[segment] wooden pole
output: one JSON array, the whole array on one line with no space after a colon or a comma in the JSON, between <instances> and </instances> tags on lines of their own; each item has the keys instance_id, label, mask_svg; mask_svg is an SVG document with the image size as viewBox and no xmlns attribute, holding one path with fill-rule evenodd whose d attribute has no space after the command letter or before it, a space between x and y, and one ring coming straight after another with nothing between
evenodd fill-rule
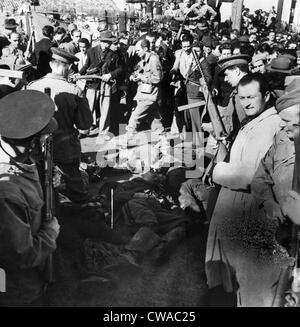
<instances>
[{"instance_id":1,"label":"wooden pole","mask_svg":"<svg viewBox=\"0 0 300 327\"><path fill-rule=\"evenodd\" d=\"M281 30L282 13L283 10L284 0L278 0L277 12L276 21L277 19L277 24L276 28L278 31Z\"/></svg>"},{"instance_id":2,"label":"wooden pole","mask_svg":"<svg viewBox=\"0 0 300 327\"><path fill-rule=\"evenodd\" d=\"M232 5L232 29L236 29L239 31L241 30L242 14L242 12L244 0L234 0L233 4Z\"/></svg>"}]
</instances>

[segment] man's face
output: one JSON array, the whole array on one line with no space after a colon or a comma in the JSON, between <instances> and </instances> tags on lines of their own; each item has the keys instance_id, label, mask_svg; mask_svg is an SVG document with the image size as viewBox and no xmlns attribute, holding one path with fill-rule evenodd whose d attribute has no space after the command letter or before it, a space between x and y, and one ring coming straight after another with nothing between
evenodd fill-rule
<instances>
[{"instance_id":1,"label":"man's face","mask_svg":"<svg viewBox=\"0 0 300 327\"><path fill-rule=\"evenodd\" d=\"M260 91L259 83L255 81L252 81L252 82L243 86L239 86L238 89L238 93L241 103L246 115L250 117L255 116L259 114L264 110L266 103L267 102L269 98L269 94L267 94L263 97L261 92Z\"/></svg>"},{"instance_id":2,"label":"man's face","mask_svg":"<svg viewBox=\"0 0 300 327\"><path fill-rule=\"evenodd\" d=\"M87 45L84 43L79 43L79 48L81 53L82 52L84 54L88 53L87 52Z\"/></svg>"},{"instance_id":3,"label":"man's face","mask_svg":"<svg viewBox=\"0 0 300 327\"><path fill-rule=\"evenodd\" d=\"M213 50L209 47L204 46L203 49L205 54L210 54L212 51Z\"/></svg>"},{"instance_id":4,"label":"man's face","mask_svg":"<svg viewBox=\"0 0 300 327\"><path fill-rule=\"evenodd\" d=\"M104 50L108 49L111 45L112 42L106 41L102 41L101 40L100 45L102 49L103 50Z\"/></svg>"},{"instance_id":5,"label":"man's face","mask_svg":"<svg viewBox=\"0 0 300 327\"><path fill-rule=\"evenodd\" d=\"M187 52L185 53L190 53L191 51L191 45L190 41L183 41L182 43L182 47L183 51Z\"/></svg>"},{"instance_id":6,"label":"man's face","mask_svg":"<svg viewBox=\"0 0 300 327\"><path fill-rule=\"evenodd\" d=\"M138 43L136 46L136 51L137 55L141 58L145 58L144 57L146 53L146 48L142 48L141 46L142 45Z\"/></svg>"},{"instance_id":7,"label":"man's face","mask_svg":"<svg viewBox=\"0 0 300 327\"><path fill-rule=\"evenodd\" d=\"M78 42L81 37L81 32L79 31L78 31L74 32L74 34L72 35L72 39L75 44L78 44Z\"/></svg>"},{"instance_id":8,"label":"man's face","mask_svg":"<svg viewBox=\"0 0 300 327\"><path fill-rule=\"evenodd\" d=\"M234 33L230 33L230 39L233 40L237 39L237 35Z\"/></svg>"},{"instance_id":9,"label":"man's face","mask_svg":"<svg viewBox=\"0 0 300 327\"><path fill-rule=\"evenodd\" d=\"M155 50L155 46L156 38L154 37L146 36L146 39L149 41L150 45L150 50L153 51Z\"/></svg>"},{"instance_id":10,"label":"man's face","mask_svg":"<svg viewBox=\"0 0 300 327\"><path fill-rule=\"evenodd\" d=\"M126 52L128 48L128 40L126 39L120 39L119 43L119 47L122 52Z\"/></svg>"},{"instance_id":11,"label":"man's face","mask_svg":"<svg viewBox=\"0 0 300 327\"><path fill-rule=\"evenodd\" d=\"M110 45L110 49L114 52L116 52L118 48L118 43L113 43Z\"/></svg>"},{"instance_id":12,"label":"man's face","mask_svg":"<svg viewBox=\"0 0 300 327\"><path fill-rule=\"evenodd\" d=\"M276 39L277 42L280 42L282 38L282 34L277 34L275 39Z\"/></svg>"},{"instance_id":13,"label":"man's face","mask_svg":"<svg viewBox=\"0 0 300 327\"><path fill-rule=\"evenodd\" d=\"M276 36L274 32L270 32L269 35L269 40L273 42L275 40L275 36Z\"/></svg>"},{"instance_id":14,"label":"man's face","mask_svg":"<svg viewBox=\"0 0 300 327\"><path fill-rule=\"evenodd\" d=\"M229 49L223 49L221 53L220 59L224 59L225 58L231 57L232 53L233 52Z\"/></svg>"},{"instance_id":15,"label":"man's face","mask_svg":"<svg viewBox=\"0 0 300 327\"><path fill-rule=\"evenodd\" d=\"M257 40L257 36L255 34L251 34L249 38L249 41L250 43L258 41Z\"/></svg>"},{"instance_id":16,"label":"man's face","mask_svg":"<svg viewBox=\"0 0 300 327\"><path fill-rule=\"evenodd\" d=\"M226 69L224 73L225 77L224 81L227 81L231 86L236 87L238 84L240 80L240 70L237 68L233 68L235 69Z\"/></svg>"},{"instance_id":17,"label":"man's face","mask_svg":"<svg viewBox=\"0 0 300 327\"><path fill-rule=\"evenodd\" d=\"M10 40L12 45L17 48L18 46L19 48L20 42L20 35L18 34L12 33L14 34L11 34Z\"/></svg>"},{"instance_id":18,"label":"man's face","mask_svg":"<svg viewBox=\"0 0 300 327\"><path fill-rule=\"evenodd\" d=\"M289 139L293 140L294 138L294 133L297 127L298 128L299 128L300 116L300 108L298 104L295 105L284 110L279 113L279 116L282 118L281 127L284 127L285 131L286 131L289 138Z\"/></svg>"},{"instance_id":19,"label":"man's face","mask_svg":"<svg viewBox=\"0 0 300 327\"><path fill-rule=\"evenodd\" d=\"M256 61L253 65L252 72L254 73L258 72L264 74L266 72L266 68L264 63L263 60L260 60Z\"/></svg>"}]
</instances>

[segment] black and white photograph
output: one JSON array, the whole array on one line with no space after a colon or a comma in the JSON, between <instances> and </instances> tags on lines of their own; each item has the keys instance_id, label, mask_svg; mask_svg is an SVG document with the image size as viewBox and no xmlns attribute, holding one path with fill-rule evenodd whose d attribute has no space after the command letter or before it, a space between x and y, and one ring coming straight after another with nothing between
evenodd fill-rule
<instances>
[{"instance_id":1,"label":"black and white photograph","mask_svg":"<svg viewBox=\"0 0 300 327\"><path fill-rule=\"evenodd\" d=\"M0 0L0 308L97 308L97 321L105 326L115 323L119 326L157 326L161 323L200 325L202 308L288 308L300 306L300 96L300 0Z\"/></svg>"}]
</instances>

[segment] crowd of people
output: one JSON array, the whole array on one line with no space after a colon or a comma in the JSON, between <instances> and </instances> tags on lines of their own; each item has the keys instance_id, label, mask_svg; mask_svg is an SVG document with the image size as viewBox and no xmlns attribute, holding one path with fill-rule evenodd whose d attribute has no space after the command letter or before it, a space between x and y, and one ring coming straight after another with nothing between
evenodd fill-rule
<instances>
[{"instance_id":1,"label":"crowd of people","mask_svg":"<svg viewBox=\"0 0 300 327\"><path fill-rule=\"evenodd\" d=\"M232 29L229 23L221 23L219 7L210 6L203 0L192 1L186 0L180 3L170 2L166 5L164 15L170 18L165 22L154 22L144 18L131 30L114 33L108 29L99 30L99 40L85 38L74 22L66 28L47 25L42 28L43 38L32 46L30 36L23 33L13 17L6 20L0 38L1 55L0 60L0 186L1 192L0 267L7 271L7 293L0 293L0 301L3 305L28 304L38 298L48 282L42 273L47 267L47 259L55 250L61 222L54 217L51 221L43 220L44 210L43 180L40 137L49 133L53 135L53 159L57 172L64 178L64 188L56 184L60 198L68 200L79 208L90 212L99 203L89 193L87 184L80 171L81 153L81 140L97 133L97 144L101 146L120 133L119 124L126 122L126 134L121 136L127 143L137 137L140 130L151 129L152 133L160 137L176 133L183 142L190 138L195 158L203 156L212 162L193 169L203 169L203 178L182 181L178 202L182 212L192 210L209 222L206 256L206 275L208 287L212 293L219 288L235 295L237 306L274 306L278 295L277 287L284 272L297 264L297 256L292 252L293 230L300 222L300 185L297 186L300 108L300 40L298 34L276 29L276 13L273 7L269 14L258 9L253 16L244 7L241 30ZM137 241L147 237L147 251L157 243L158 236L152 222L138 230L133 238L127 239L108 227L104 220L94 218L79 224L81 232L98 237L107 232L114 243L126 245L126 260L137 266L135 253L142 252ZM211 112L211 105L216 108L224 130L221 138L216 131L216 118ZM182 228L185 218L179 213L172 221L173 226ZM23 72L23 78L12 77L8 72ZM226 154L219 158L220 143L226 148Z\"/></svg>"}]
</instances>

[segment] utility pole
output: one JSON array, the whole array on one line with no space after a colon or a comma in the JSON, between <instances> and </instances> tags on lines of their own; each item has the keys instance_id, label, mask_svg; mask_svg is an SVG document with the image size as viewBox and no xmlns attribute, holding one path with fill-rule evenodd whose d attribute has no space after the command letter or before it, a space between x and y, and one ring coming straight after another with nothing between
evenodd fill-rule
<instances>
[{"instance_id":1,"label":"utility pole","mask_svg":"<svg viewBox=\"0 0 300 327\"><path fill-rule=\"evenodd\" d=\"M236 29L239 31L241 30L242 14L242 12L244 0L234 0L233 4L232 5L232 29Z\"/></svg>"},{"instance_id":2,"label":"utility pole","mask_svg":"<svg viewBox=\"0 0 300 327\"><path fill-rule=\"evenodd\" d=\"M278 31L281 30L282 13L283 10L284 0L278 0L277 12L276 21L277 19L277 24L276 28Z\"/></svg>"}]
</instances>

